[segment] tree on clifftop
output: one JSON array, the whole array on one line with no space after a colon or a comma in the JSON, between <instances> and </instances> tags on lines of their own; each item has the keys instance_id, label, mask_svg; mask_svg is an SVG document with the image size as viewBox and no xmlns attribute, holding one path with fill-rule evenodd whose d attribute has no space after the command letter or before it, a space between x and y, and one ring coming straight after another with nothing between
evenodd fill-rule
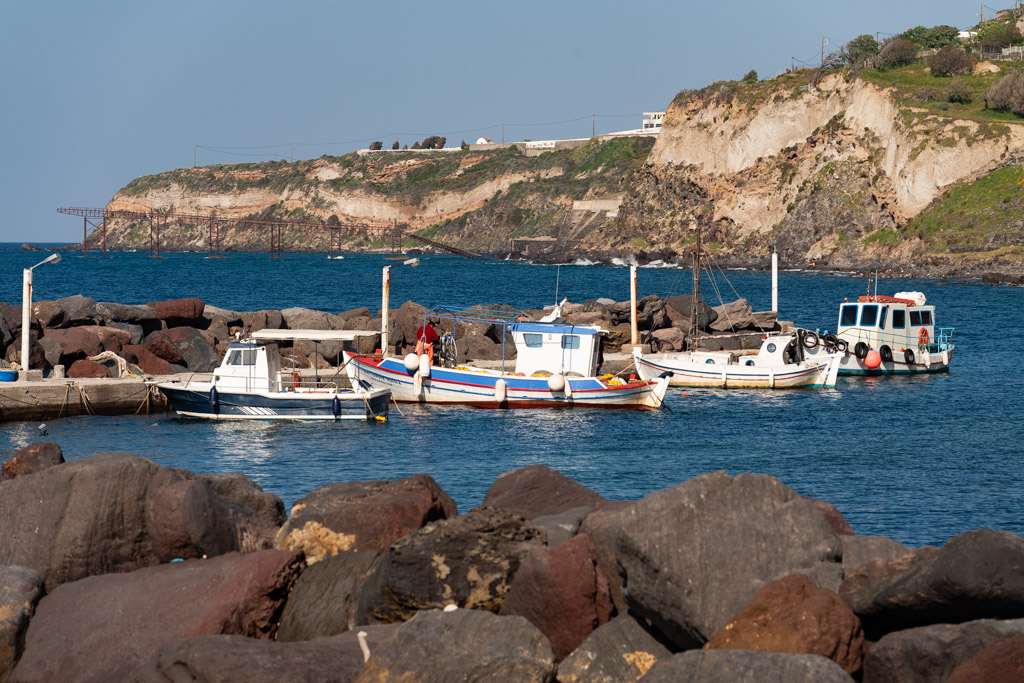
<instances>
[{"instance_id":1,"label":"tree on clifftop","mask_svg":"<svg viewBox=\"0 0 1024 683\"><path fill-rule=\"evenodd\" d=\"M879 60L880 66L884 68L902 66L912 63L916 58L917 46L912 40L899 36L886 41L882 47L879 54Z\"/></svg>"},{"instance_id":2,"label":"tree on clifftop","mask_svg":"<svg viewBox=\"0 0 1024 683\"><path fill-rule=\"evenodd\" d=\"M370 144L369 149L372 151L377 151L382 149L382 142L380 141L375 141Z\"/></svg>"},{"instance_id":3,"label":"tree on clifftop","mask_svg":"<svg viewBox=\"0 0 1024 683\"><path fill-rule=\"evenodd\" d=\"M928 65L933 76L952 76L963 75L971 73L977 61L973 56L968 54L961 48L948 45L943 47L928 59Z\"/></svg>"},{"instance_id":4,"label":"tree on clifftop","mask_svg":"<svg viewBox=\"0 0 1024 683\"><path fill-rule=\"evenodd\" d=\"M877 56L880 50L879 45L875 38L868 34L862 34L849 41L841 50L841 55L847 64L856 64L864 60Z\"/></svg>"},{"instance_id":5,"label":"tree on clifftop","mask_svg":"<svg viewBox=\"0 0 1024 683\"><path fill-rule=\"evenodd\" d=\"M397 139L396 139L392 146L391 150L398 150L399 148L399 143Z\"/></svg>"},{"instance_id":6,"label":"tree on clifftop","mask_svg":"<svg viewBox=\"0 0 1024 683\"><path fill-rule=\"evenodd\" d=\"M446 138L439 136L433 135L424 139L422 146L425 149L439 149L443 148L446 142Z\"/></svg>"},{"instance_id":7,"label":"tree on clifftop","mask_svg":"<svg viewBox=\"0 0 1024 683\"><path fill-rule=\"evenodd\" d=\"M939 48L948 45L952 45L956 43L959 29L946 25L941 25L930 28L919 26L906 31L900 36L912 41L921 49L925 50Z\"/></svg>"}]
</instances>

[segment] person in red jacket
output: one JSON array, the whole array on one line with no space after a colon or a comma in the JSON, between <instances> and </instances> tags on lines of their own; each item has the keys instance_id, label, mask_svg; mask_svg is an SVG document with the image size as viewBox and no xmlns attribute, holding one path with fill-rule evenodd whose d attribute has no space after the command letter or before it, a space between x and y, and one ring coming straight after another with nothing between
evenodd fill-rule
<instances>
[{"instance_id":1,"label":"person in red jacket","mask_svg":"<svg viewBox=\"0 0 1024 683\"><path fill-rule=\"evenodd\" d=\"M440 338L432 324L428 322L427 324L418 328L416 334L417 338L416 353L417 357L425 353L433 363L433 348L434 342L439 341Z\"/></svg>"}]
</instances>

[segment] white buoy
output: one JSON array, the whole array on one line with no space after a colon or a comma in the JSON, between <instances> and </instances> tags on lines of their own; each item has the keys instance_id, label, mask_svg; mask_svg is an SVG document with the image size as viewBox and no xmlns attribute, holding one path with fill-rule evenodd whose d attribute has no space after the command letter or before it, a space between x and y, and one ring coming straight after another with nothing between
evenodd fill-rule
<instances>
[{"instance_id":1,"label":"white buoy","mask_svg":"<svg viewBox=\"0 0 1024 683\"><path fill-rule=\"evenodd\" d=\"M404 366L408 372L412 373L416 371L419 367L419 361L417 355L414 353L408 353L404 358Z\"/></svg>"},{"instance_id":2,"label":"white buoy","mask_svg":"<svg viewBox=\"0 0 1024 683\"><path fill-rule=\"evenodd\" d=\"M564 392L566 397L571 399L572 395L571 384L569 380L565 378L564 387Z\"/></svg>"},{"instance_id":3,"label":"white buoy","mask_svg":"<svg viewBox=\"0 0 1024 683\"><path fill-rule=\"evenodd\" d=\"M422 394L422 379L420 373L416 372L413 376L413 385L414 395L419 396Z\"/></svg>"},{"instance_id":4,"label":"white buoy","mask_svg":"<svg viewBox=\"0 0 1024 683\"><path fill-rule=\"evenodd\" d=\"M498 379L495 384L495 399L497 403L505 403L507 396L507 385L504 379Z\"/></svg>"},{"instance_id":5,"label":"white buoy","mask_svg":"<svg viewBox=\"0 0 1024 683\"><path fill-rule=\"evenodd\" d=\"M424 354L419 357L419 374L425 378L429 378L430 374L431 360L429 356Z\"/></svg>"},{"instance_id":6,"label":"white buoy","mask_svg":"<svg viewBox=\"0 0 1024 683\"><path fill-rule=\"evenodd\" d=\"M548 377L547 382L549 389L553 392L562 392L565 388L565 377L561 374L553 374Z\"/></svg>"}]
</instances>

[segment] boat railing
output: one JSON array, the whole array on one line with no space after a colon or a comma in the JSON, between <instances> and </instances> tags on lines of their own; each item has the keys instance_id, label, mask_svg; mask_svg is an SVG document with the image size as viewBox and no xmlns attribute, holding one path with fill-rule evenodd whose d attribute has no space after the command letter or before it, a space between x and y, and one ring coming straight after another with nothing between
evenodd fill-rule
<instances>
[{"instance_id":1,"label":"boat railing","mask_svg":"<svg viewBox=\"0 0 1024 683\"><path fill-rule=\"evenodd\" d=\"M331 392L335 392L342 388L336 381L323 379L306 379L289 374L282 373L281 382L281 390L287 392L312 392L316 391Z\"/></svg>"},{"instance_id":2,"label":"boat railing","mask_svg":"<svg viewBox=\"0 0 1024 683\"><path fill-rule=\"evenodd\" d=\"M929 352L940 352L948 349L952 347L952 339L955 328L950 327L946 328L935 328L935 337L929 345Z\"/></svg>"}]
</instances>

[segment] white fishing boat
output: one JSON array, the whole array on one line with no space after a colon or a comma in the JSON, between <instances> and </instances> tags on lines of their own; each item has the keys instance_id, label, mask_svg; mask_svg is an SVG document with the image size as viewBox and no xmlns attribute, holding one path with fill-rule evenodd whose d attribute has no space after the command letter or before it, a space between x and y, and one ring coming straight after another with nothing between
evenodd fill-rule
<instances>
[{"instance_id":1,"label":"white fishing boat","mask_svg":"<svg viewBox=\"0 0 1024 683\"><path fill-rule=\"evenodd\" d=\"M900 375L948 372L955 348L952 339L954 328L936 328L935 309L920 291L898 292L892 297L873 294L862 296L855 302L846 301L840 305L837 330L835 334L816 335L805 340L808 358L817 358L830 347L838 346L842 353L839 375Z\"/></svg>"},{"instance_id":2,"label":"white fishing boat","mask_svg":"<svg viewBox=\"0 0 1024 683\"><path fill-rule=\"evenodd\" d=\"M835 388L842 356L834 348L830 351L824 348L812 358L806 354L806 341L813 332L797 329L789 333L765 332L759 349L735 351L704 351L693 349L675 352L643 352L636 329L636 266L630 268L633 336L633 356L638 375L645 380L668 373L671 386L747 389ZM697 305L700 288L701 243L699 233L694 258L693 310L690 315L691 327L687 342L694 345L697 337ZM776 262L773 254L773 306L777 308Z\"/></svg>"},{"instance_id":3,"label":"white fishing boat","mask_svg":"<svg viewBox=\"0 0 1024 683\"><path fill-rule=\"evenodd\" d=\"M165 382L157 385L179 415L218 420L301 420L306 421L387 420L391 392L386 389L353 383L351 388L341 388L335 378L303 377L297 372L282 371L280 357L276 341L305 339L317 342L354 340L358 336L376 333L349 330L339 331L309 330L259 330L242 339L229 343L225 357L210 379Z\"/></svg>"}]
</instances>

